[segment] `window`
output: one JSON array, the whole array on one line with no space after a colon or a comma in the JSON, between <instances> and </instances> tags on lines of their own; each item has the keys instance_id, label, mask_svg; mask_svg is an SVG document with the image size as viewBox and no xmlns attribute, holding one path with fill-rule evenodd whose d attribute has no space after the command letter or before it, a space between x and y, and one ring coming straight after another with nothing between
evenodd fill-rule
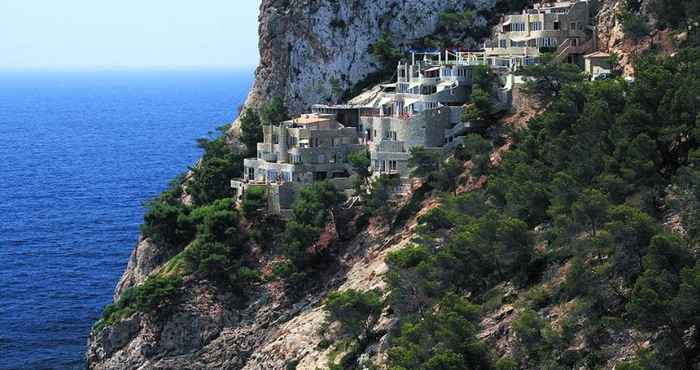
<instances>
[{"instance_id":1,"label":"window","mask_svg":"<svg viewBox=\"0 0 700 370\"><path fill-rule=\"evenodd\" d=\"M534 22L530 22L529 25L531 31L540 31L542 28L542 22L540 21L536 21Z\"/></svg>"},{"instance_id":2,"label":"window","mask_svg":"<svg viewBox=\"0 0 700 370\"><path fill-rule=\"evenodd\" d=\"M505 48L507 47L506 42L508 41L504 39L500 39L502 40L499 40L499 47L501 48Z\"/></svg>"},{"instance_id":3,"label":"window","mask_svg":"<svg viewBox=\"0 0 700 370\"><path fill-rule=\"evenodd\" d=\"M558 46L557 39L552 37L546 37L540 39L540 46L543 47L554 47Z\"/></svg>"},{"instance_id":4,"label":"window","mask_svg":"<svg viewBox=\"0 0 700 370\"><path fill-rule=\"evenodd\" d=\"M571 22L570 25L570 30L576 30L576 22Z\"/></svg>"},{"instance_id":5,"label":"window","mask_svg":"<svg viewBox=\"0 0 700 370\"><path fill-rule=\"evenodd\" d=\"M525 30L525 23L513 23L511 26L511 32L524 32Z\"/></svg>"},{"instance_id":6,"label":"window","mask_svg":"<svg viewBox=\"0 0 700 370\"><path fill-rule=\"evenodd\" d=\"M381 166L380 171L382 172L386 172L386 161L380 161Z\"/></svg>"},{"instance_id":7,"label":"window","mask_svg":"<svg viewBox=\"0 0 700 370\"><path fill-rule=\"evenodd\" d=\"M396 171L397 169L397 161L394 160L390 160L389 163L389 170L392 171Z\"/></svg>"},{"instance_id":8,"label":"window","mask_svg":"<svg viewBox=\"0 0 700 370\"><path fill-rule=\"evenodd\" d=\"M559 21L555 21L553 24L553 29L556 30L560 30L560 23Z\"/></svg>"}]
</instances>

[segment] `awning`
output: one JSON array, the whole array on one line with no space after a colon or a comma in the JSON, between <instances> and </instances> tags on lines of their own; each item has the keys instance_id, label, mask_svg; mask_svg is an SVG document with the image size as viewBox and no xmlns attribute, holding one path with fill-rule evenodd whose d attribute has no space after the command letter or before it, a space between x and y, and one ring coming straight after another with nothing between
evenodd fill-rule
<instances>
[{"instance_id":1,"label":"awning","mask_svg":"<svg viewBox=\"0 0 700 370\"><path fill-rule=\"evenodd\" d=\"M504 23L503 21L502 26L510 25L511 23L511 18L508 18Z\"/></svg>"},{"instance_id":2,"label":"awning","mask_svg":"<svg viewBox=\"0 0 700 370\"><path fill-rule=\"evenodd\" d=\"M438 71L442 68L440 67L432 67L430 68L429 68L425 70L423 71L425 72L429 72Z\"/></svg>"},{"instance_id":3,"label":"awning","mask_svg":"<svg viewBox=\"0 0 700 370\"><path fill-rule=\"evenodd\" d=\"M530 37L524 36L520 36L522 37L510 37L511 41L519 42L523 41L536 40L537 38Z\"/></svg>"}]
</instances>

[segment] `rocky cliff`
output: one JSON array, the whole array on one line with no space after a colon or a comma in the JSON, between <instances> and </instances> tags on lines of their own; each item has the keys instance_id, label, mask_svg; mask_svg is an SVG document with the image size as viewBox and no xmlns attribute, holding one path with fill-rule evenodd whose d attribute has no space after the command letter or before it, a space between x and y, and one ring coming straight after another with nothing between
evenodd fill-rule
<instances>
[{"instance_id":1,"label":"rocky cliff","mask_svg":"<svg viewBox=\"0 0 700 370\"><path fill-rule=\"evenodd\" d=\"M260 8L259 29L260 64L256 72L256 79L246 102L247 106L256 107L275 96L283 97L292 113L301 113L313 104L337 102L345 91L379 69L369 52L370 47L382 33L389 33L397 46L408 46L415 40L435 32L439 18L439 13L446 10L458 10L471 5L477 10L491 9L496 0L350 0L342 1L320 0L263 0ZM486 22L480 16L475 22Z\"/></svg>"},{"instance_id":2,"label":"rocky cliff","mask_svg":"<svg viewBox=\"0 0 700 370\"><path fill-rule=\"evenodd\" d=\"M384 258L388 252L404 247L413 237L416 221L415 215L404 227L389 233L387 229L367 227L349 240L334 244L332 253L336 256L336 264L325 269L316 286L303 297L291 299L282 294L277 283L262 284L249 293L250 301L245 305L206 281L185 280L182 290L184 294L173 307L156 315L136 313L90 336L86 355L88 369L326 369L333 350L322 345L324 322L321 300L332 290L382 288L385 284L382 277L387 268ZM302 112L314 103L337 102L344 92L379 68L367 50L383 32L389 33L397 45L409 46L412 41L435 32L440 11L474 6L478 9L491 9L496 0L263 0L260 12L260 63L246 105L255 107L275 96L282 96L292 112ZM172 256L169 251L144 238L133 251L127 268L115 291L115 299L128 287L142 283L149 275L157 273ZM482 337L498 341L500 353L509 353L511 313L506 308L484 319ZM384 312L373 331L385 334L366 349L360 359L379 365L384 361L388 332L396 323L390 312ZM615 15L615 0L603 2L598 19L603 31L599 34L600 42L610 48L619 43L613 32L619 31ZM428 199L420 207L424 213L434 205L434 200Z\"/></svg>"}]
</instances>

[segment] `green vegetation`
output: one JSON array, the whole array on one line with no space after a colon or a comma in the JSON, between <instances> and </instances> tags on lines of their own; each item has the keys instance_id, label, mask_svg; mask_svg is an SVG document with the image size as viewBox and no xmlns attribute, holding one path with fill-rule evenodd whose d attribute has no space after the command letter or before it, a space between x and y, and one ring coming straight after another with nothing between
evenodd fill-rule
<instances>
[{"instance_id":1,"label":"green vegetation","mask_svg":"<svg viewBox=\"0 0 700 370\"><path fill-rule=\"evenodd\" d=\"M387 33L383 33L374 43L370 45L370 49L369 51L384 74L392 74L403 54L398 48L394 46L391 34Z\"/></svg>"},{"instance_id":2,"label":"green vegetation","mask_svg":"<svg viewBox=\"0 0 700 370\"><path fill-rule=\"evenodd\" d=\"M260 119L261 125L276 125L290 118L288 110L282 98L278 97L273 97L270 101L263 105L259 112Z\"/></svg>"},{"instance_id":3,"label":"green vegetation","mask_svg":"<svg viewBox=\"0 0 700 370\"><path fill-rule=\"evenodd\" d=\"M481 343L476 336L479 330L479 307L453 294L447 294L439 303L436 310L425 313L424 319L413 322L404 322L393 341L393 346L388 350L390 368L395 370L422 369L442 369L447 370L474 369L491 369L487 356L488 352L485 345Z\"/></svg>"},{"instance_id":4,"label":"green vegetation","mask_svg":"<svg viewBox=\"0 0 700 370\"><path fill-rule=\"evenodd\" d=\"M252 220L262 216L262 213L267 210L267 192L265 187L262 186L258 187L248 187L248 188L244 195L241 208L246 218Z\"/></svg>"},{"instance_id":5,"label":"green vegetation","mask_svg":"<svg viewBox=\"0 0 700 370\"><path fill-rule=\"evenodd\" d=\"M287 269L281 271L286 275L302 272L307 268L314 265L317 259L324 251L310 249L318 239L327 223L332 220L335 210L345 198L341 195L329 181L320 181L308 186L299 191L292 207L293 217L288 221L284 235L284 243L281 251L288 259L292 266L292 270Z\"/></svg>"},{"instance_id":6,"label":"green vegetation","mask_svg":"<svg viewBox=\"0 0 700 370\"><path fill-rule=\"evenodd\" d=\"M652 0L650 3L650 10L658 20L660 28L685 28L697 21L700 16L700 4L694 0Z\"/></svg>"},{"instance_id":7,"label":"green vegetation","mask_svg":"<svg viewBox=\"0 0 700 370\"><path fill-rule=\"evenodd\" d=\"M585 79L577 65L566 63L557 63L553 61L551 56L546 55L541 57L541 64L531 65L518 71L519 75L523 76L526 80L524 91L531 96L535 97L544 104L548 103L559 96L561 90L566 86L571 86L576 83L580 83Z\"/></svg>"},{"instance_id":8,"label":"green vegetation","mask_svg":"<svg viewBox=\"0 0 700 370\"><path fill-rule=\"evenodd\" d=\"M650 28L648 24L648 18L642 15L633 13L628 11L623 13L620 17L620 22L621 20L623 26L623 30L625 34L630 36L633 40L637 41L643 37L649 35L650 31Z\"/></svg>"},{"instance_id":9,"label":"green vegetation","mask_svg":"<svg viewBox=\"0 0 700 370\"><path fill-rule=\"evenodd\" d=\"M210 280L240 294L244 294L244 289L248 284L257 280L257 275L243 263L242 259L247 253L246 241L240 229L240 217L232 199L220 199L208 206L195 209L190 216L197 225L197 238L184 250L183 257L187 272Z\"/></svg>"},{"instance_id":10,"label":"green vegetation","mask_svg":"<svg viewBox=\"0 0 700 370\"><path fill-rule=\"evenodd\" d=\"M155 242L173 248L181 249L194 238L195 228L189 218L190 208L181 203L183 177L181 176L170 184L169 188L163 192L160 196L149 202L146 206L147 210L144 216L144 222L141 227L141 232L144 237L149 237Z\"/></svg>"},{"instance_id":11,"label":"green vegetation","mask_svg":"<svg viewBox=\"0 0 700 370\"><path fill-rule=\"evenodd\" d=\"M246 157L257 157L257 143L263 141L263 130L260 116L257 111L251 108L247 108L239 115L240 129L240 141L246 146Z\"/></svg>"},{"instance_id":12,"label":"green vegetation","mask_svg":"<svg viewBox=\"0 0 700 370\"><path fill-rule=\"evenodd\" d=\"M355 152L349 154L347 158L357 176L354 183L354 187L357 194L361 193L369 184L369 179L371 175L370 169L371 161L368 151L364 150Z\"/></svg>"},{"instance_id":13,"label":"green vegetation","mask_svg":"<svg viewBox=\"0 0 700 370\"><path fill-rule=\"evenodd\" d=\"M324 308L326 312L326 320L330 322L338 322L340 325L341 335L348 336L355 340L360 341L370 336L372 328L378 319L383 307L382 300L378 292L374 291L362 292L354 290L349 290L341 292L333 292L326 299Z\"/></svg>"},{"instance_id":14,"label":"green vegetation","mask_svg":"<svg viewBox=\"0 0 700 370\"><path fill-rule=\"evenodd\" d=\"M364 351L368 344L375 340L376 334L372 331L380 317L384 304L378 291L369 291L365 292L354 290L348 290L341 292L332 292L325 300L324 308L326 315L324 326L328 327L333 323L339 323L339 328L335 334L342 338L335 349L344 349L348 352L342 358L339 365L333 364L334 360L328 366L333 369L347 369L356 368L357 356ZM329 341L326 346L331 346Z\"/></svg>"},{"instance_id":15,"label":"green vegetation","mask_svg":"<svg viewBox=\"0 0 700 370\"><path fill-rule=\"evenodd\" d=\"M228 125L218 129L223 134L218 137L213 139L198 139L198 146L204 150L203 156L200 162L191 169L192 175L190 181L186 184L187 190L192 196L194 204L197 206L205 205L213 202L218 199L229 197L233 194L230 184L230 180L241 176L242 172L242 162L244 155L236 150L226 142L225 134L228 129Z\"/></svg>"},{"instance_id":16,"label":"green vegetation","mask_svg":"<svg viewBox=\"0 0 700 370\"><path fill-rule=\"evenodd\" d=\"M182 282L180 278L166 277L149 277L143 284L125 290L118 301L103 308L102 318L93 326L93 332L99 332L104 328L123 318L127 317L136 312L149 313L154 314L171 305L177 300L178 293L178 289Z\"/></svg>"},{"instance_id":17,"label":"green vegetation","mask_svg":"<svg viewBox=\"0 0 700 370\"><path fill-rule=\"evenodd\" d=\"M389 287L388 302L402 321L401 335L392 342L402 350L392 349L392 363L405 368L424 368L436 345L425 332L407 336L403 330L429 325L428 317L444 309L443 299L455 295L494 307L493 289L508 281L525 290L513 328L520 344L513 358L496 361L496 368L517 368L522 361L538 368L599 368L606 362L600 344L614 340L609 333L631 327L659 336L651 350L639 353L638 368L655 368L652 364L667 364L672 368L689 368L698 361L697 338L687 339L700 311L700 266L693 252L698 240L698 202L700 129L700 61L700 50L686 49L665 60L650 55L636 61L637 80L631 84L618 79L588 82L573 68L549 64L524 68L523 74L532 79L529 84L549 108L529 122L529 127L514 134L512 149L504 153L499 169L482 168L489 177L485 189L457 196L444 193L440 206L419 218L419 234L411 247L389 254L386 279ZM687 237L663 233L658 205L665 201L681 215L681 224L688 229ZM455 156L465 160L488 152L491 146L480 137L472 136ZM416 175L432 174L444 159L417 152L412 162ZM562 285L547 289L540 284L547 279L546 266L559 265L568 261L569 267ZM545 305L569 302L569 310L558 325L553 325L538 310ZM454 351L440 355L440 368L463 368L466 359L481 357ZM584 339L585 349L575 353L567 351L577 333Z\"/></svg>"},{"instance_id":18,"label":"green vegetation","mask_svg":"<svg viewBox=\"0 0 700 370\"><path fill-rule=\"evenodd\" d=\"M395 213L391 200L399 183L399 179L395 177L387 176L384 175L371 179L366 191L364 191L360 194L363 202L363 211L366 215L373 216L377 216L386 221L390 221Z\"/></svg>"}]
</instances>

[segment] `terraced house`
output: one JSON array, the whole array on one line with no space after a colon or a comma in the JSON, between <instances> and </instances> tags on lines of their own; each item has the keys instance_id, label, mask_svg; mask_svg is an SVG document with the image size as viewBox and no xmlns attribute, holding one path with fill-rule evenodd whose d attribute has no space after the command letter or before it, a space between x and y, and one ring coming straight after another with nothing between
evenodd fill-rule
<instances>
[{"instance_id":1,"label":"terraced house","mask_svg":"<svg viewBox=\"0 0 700 370\"><path fill-rule=\"evenodd\" d=\"M352 171L347 159L349 152L366 149L370 155L370 170L374 176L390 176L399 178L401 184L408 185L410 173L409 162L411 148L419 147L435 151L449 151L464 141L463 137L473 128L471 122L463 122L461 115L471 95L474 67L486 65L495 71L501 83L493 87L491 99L496 105L507 109L518 104L518 86L524 81L513 72L520 66L538 63L544 52L553 52L555 61L583 63L583 56L594 48L594 27L590 26L589 0L576 0L537 4L521 13L503 16L494 31L492 39L486 42L484 50L465 52L454 50L437 51L433 50L412 51L409 59L398 63L395 82L381 84L341 105L314 105L311 113L279 124L264 127L264 142L257 144L257 158L244 159L244 178L232 180L232 186L240 198L251 186L266 188L270 212L279 214L291 206L297 188L315 181L328 179L339 189L350 190ZM601 63L597 54L588 54L586 64L600 73Z\"/></svg>"},{"instance_id":2,"label":"terraced house","mask_svg":"<svg viewBox=\"0 0 700 370\"><path fill-rule=\"evenodd\" d=\"M522 65L535 64L543 52L553 52L556 61L581 62L580 57L595 49L595 41L594 28L591 23L589 0L577 0L560 2L542 2L522 11L522 13L506 15L502 17L498 25L494 27L491 39L486 42L484 46L485 56L490 66L498 68L512 68Z\"/></svg>"},{"instance_id":3,"label":"terraced house","mask_svg":"<svg viewBox=\"0 0 700 370\"><path fill-rule=\"evenodd\" d=\"M269 209L275 213L279 213L290 206L294 198L294 194L298 187L322 180L329 180L339 189L350 188L350 166L347 160L348 154L363 148L357 128L353 127L346 127L337 121L335 114L327 114L311 113L275 125L263 126L264 141L257 144L257 157L244 160L244 178L232 180L231 184L240 200L249 187L264 187L269 194Z\"/></svg>"},{"instance_id":4,"label":"terraced house","mask_svg":"<svg viewBox=\"0 0 700 370\"><path fill-rule=\"evenodd\" d=\"M444 150L459 142L469 128L469 124L461 121L461 114L471 92L472 68L483 63L483 59L473 58L471 54L445 51L445 53L435 52L419 53L413 52L410 61L398 63L396 83L383 85L381 90L364 102L365 109L360 115L360 125L371 159L371 169L374 174L396 176L405 180L409 175L408 161L411 147L422 147L438 151Z\"/></svg>"}]
</instances>

